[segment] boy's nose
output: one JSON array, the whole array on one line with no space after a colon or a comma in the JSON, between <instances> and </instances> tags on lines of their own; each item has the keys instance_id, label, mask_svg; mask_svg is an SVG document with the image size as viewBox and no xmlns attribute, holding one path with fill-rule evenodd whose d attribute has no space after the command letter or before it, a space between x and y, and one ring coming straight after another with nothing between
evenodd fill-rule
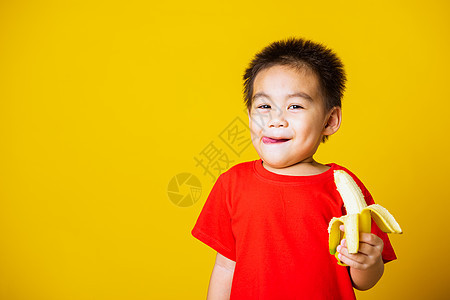
<instances>
[{"instance_id":1,"label":"boy's nose","mask_svg":"<svg viewBox=\"0 0 450 300\"><path fill-rule=\"evenodd\" d=\"M274 127L276 128L281 127L287 127L288 125L288 123L284 117L284 114L282 113L277 113L270 119L268 124L269 128Z\"/></svg>"}]
</instances>

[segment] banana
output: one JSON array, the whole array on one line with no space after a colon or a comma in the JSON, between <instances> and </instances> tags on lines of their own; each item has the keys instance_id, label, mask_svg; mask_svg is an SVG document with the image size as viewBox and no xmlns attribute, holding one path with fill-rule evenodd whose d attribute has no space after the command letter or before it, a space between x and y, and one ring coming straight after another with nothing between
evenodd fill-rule
<instances>
[{"instance_id":1,"label":"banana","mask_svg":"<svg viewBox=\"0 0 450 300\"><path fill-rule=\"evenodd\" d=\"M347 213L347 215L338 218L334 217L330 221L328 229L329 237L329 248L330 254L338 258L338 253L335 248L340 244L341 239L345 237L347 242L347 246L349 253L357 253L359 249L359 232L371 233L371 220L373 218L377 225L383 232L390 233L396 233L401 234L402 230L397 222L387 209L377 204L367 206L360 188L349 174L342 170L334 170L334 177L335 183L344 203ZM340 232L339 226L344 223L345 233ZM338 260L338 264L346 266L342 263Z\"/></svg>"}]
</instances>

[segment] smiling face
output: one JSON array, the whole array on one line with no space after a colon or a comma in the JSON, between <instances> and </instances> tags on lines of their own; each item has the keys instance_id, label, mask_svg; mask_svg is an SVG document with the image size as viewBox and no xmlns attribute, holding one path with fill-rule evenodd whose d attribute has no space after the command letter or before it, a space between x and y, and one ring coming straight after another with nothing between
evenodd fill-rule
<instances>
[{"instance_id":1,"label":"smiling face","mask_svg":"<svg viewBox=\"0 0 450 300\"><path fill-rule=\"evenodd\" d=\"M329 135L338 130L340 123L340 108L336 107L327 112L320 89L318 78L315 73L305 66L299 70L288 66L276 65L259 72L254 81L251 110L249 114L249 124L253 144L266 169L273 170L283 170L303 162L312 163L314 155L324 135Z\"/></svg>"}]
</instances>

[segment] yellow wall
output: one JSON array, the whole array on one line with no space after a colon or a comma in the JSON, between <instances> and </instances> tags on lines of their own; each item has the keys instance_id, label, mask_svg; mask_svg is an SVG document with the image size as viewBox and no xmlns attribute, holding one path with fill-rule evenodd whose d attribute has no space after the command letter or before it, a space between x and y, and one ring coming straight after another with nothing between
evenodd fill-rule
<instances>
[{"instance_id":1,"label":"yellow wall","mask_svg":"<svg viewBox=\"0 0 450 300\"><path fill-rule=\"evenodd\" d=\"M449 295L447 250L450 246L444 224L450 208L447 183L449 164L448 132L450 27L448 1L399 1L229 1L179 2L159 1L1 1L0 11L0 299L14 300L123 299L204 299L215 252L191 237L190 231L212 186L212 177L196 164L195 158L205 158L207 148L213 146L234 163L258 158L251 146L240 145L236 153L226 146L228 130L244 130L235 122L246 121L241 100L241 75L253 54L272 41L291 36L301 36L322 42L336 50L345 63L349 81L344 100L344 117L341 130L320 148L317 159L322 162L336 162L348 167L363 180L378 202L390 210L402 226L405 234L390 237L399 259L387 265L385 276L372 291L358 293L359 299L442 299ZM201 196L195 204L182 207L173 203L168 196L169 181L180 172L195 175L202 187Z\"/></svg>"}]
</instances>

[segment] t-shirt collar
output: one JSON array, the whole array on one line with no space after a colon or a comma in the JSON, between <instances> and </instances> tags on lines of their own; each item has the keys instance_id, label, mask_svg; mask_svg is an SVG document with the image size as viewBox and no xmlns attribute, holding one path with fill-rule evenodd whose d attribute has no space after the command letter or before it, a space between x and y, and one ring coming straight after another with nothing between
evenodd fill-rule
<instances>
[{"instance_id":1,"label":"t-shirt collar","mask_svg":"<svg viewBox=\"0 0 450 300\"><path fill-rule=\"evenodd\" d=\"M320 181L331 178L333 178L333 172L337 165L333 163L325 164L330 167L328 170L322 173L314 175L301 176L291 175L285 175L274 173L264 168L262 159L253 161L254 170L258 177L274 182L285 183L312 183Z\"/></svg>"}]
</instances>

